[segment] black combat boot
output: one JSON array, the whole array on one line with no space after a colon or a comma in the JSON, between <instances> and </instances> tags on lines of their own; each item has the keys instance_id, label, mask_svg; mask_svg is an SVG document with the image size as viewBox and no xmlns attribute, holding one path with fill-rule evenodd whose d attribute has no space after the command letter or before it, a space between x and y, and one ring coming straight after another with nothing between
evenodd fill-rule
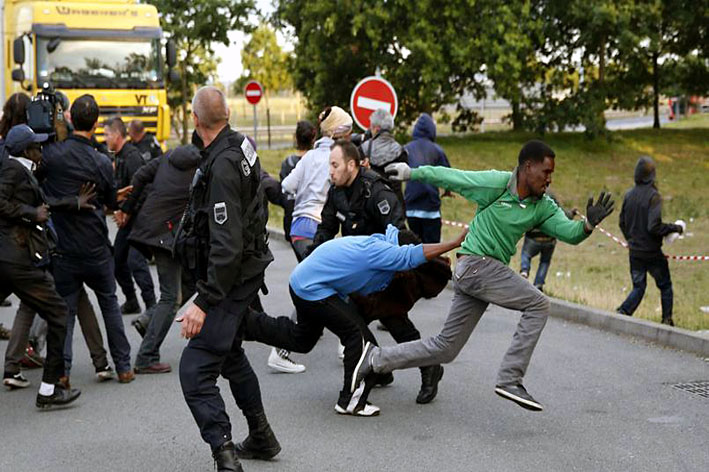
<instances>
[{"instance_id":1,"label":"black combat boot","mask_svg":"<svg viewBox=\"0 0 709 472\"><path fill-rule=\"evenodd\" d=\"M444 371L443 366L439 365L421 367L422 387L416 399L416 403L421 404L426 404L431 402L436 397L438 388L438 384L442 377Z\"/></svg>"},{"instance_id":2,"label":"black combat boot","mask_svg":"<svg viewBox=\"0 0 709 472\"><path fill-rule=\"evenodd\" d=\"M213 456L215 463L215 467L218 472L243 472L243 469L235 454L235 447L232 441L228 441L223 444L213 452Z\"/></svg>"},{"instance_id":3,"label":"black combat boot","mask_svg":"<svg viewBox=\"0 0 709 472\"><path fill-rule=\"evenodd\" d=\"M281 451L281 447L267 420L265 413L262 411L252 415L250 414L245 415L248 423L249 433L245 440L239 443L235 447L236 454L239 458L246 459L251 459L268 460L274 457Z\"/></svg>"}]
</instances>

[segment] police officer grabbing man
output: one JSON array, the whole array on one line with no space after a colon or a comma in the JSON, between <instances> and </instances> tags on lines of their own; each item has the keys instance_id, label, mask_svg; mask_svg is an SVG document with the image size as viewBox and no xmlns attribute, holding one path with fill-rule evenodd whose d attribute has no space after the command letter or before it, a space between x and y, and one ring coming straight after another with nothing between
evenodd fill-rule
<instances>
[{"instance_id":1,"label":"police officer grabbing man","mask_svg":"<svg viewBox=\"0 0 709 472\"><path fill-rule=\"evenodd\" d=\"M197 280L197 297L177 321L182 323L181 335L190 340L183 352L180 364L180 378L183 394L204 439L210 445L218 471L242 471L237 457L273 458L281 449L267 422L262 403L259 384L241 345L240 328L249 305L255 301L264 281L264 271L273 258L268 247L260 184L260 162L253 147L243 135L230 129L228 122L229 112L225 96L219 89L209 86L198 90L192 102L195 142L201 150L202 160L193 180L189 205L178 230L175 243L175 253ZM228 380L237 404L247 418L249 435L244 442L235 446L231 440L231 424L215 381L220 374Z\"/></svg>"},{"instance_id":2,"label":"police officer grabbing man","mask_svg":"<svg viewBox=\"0 0 709 472\"><path fill-rule=\"evenodd\" d=\"M383 178L377 173L360 165L361 155L355 145L345 140L339 140L332 147L330 157L330 178L332 183L321 216L322 220L318 227L310 252L324 242L334 238L341 228L343 236L368 235L386 232L386 227L390 224L400 229L406 229L402 203ZM398 344L420 339L420 334L408 316L387 316L381 313L380 320ZM421 367L422 385L415 402L422 404L431 402L437 394L437 385L443 374L443 368L439 365ZM393 382L393 376L382 376L379 383L386 384Z\"/></svg>"}]
</instances>

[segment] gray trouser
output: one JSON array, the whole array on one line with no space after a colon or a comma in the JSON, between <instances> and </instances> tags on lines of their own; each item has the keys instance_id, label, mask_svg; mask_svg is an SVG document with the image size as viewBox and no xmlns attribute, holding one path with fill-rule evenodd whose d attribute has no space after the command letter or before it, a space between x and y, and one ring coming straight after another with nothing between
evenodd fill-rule
<instances>
[{"instance_id":1,"label":"gray trouser","mask_svg":"<svg viewBox=\"0 0 709 472\"><path fill-rule=\"evenodd\" d=\"M464 256L458 260L454 276L454 296L448 316L440 333L435 336L394 346L375 349L372 361L375 373L389 372L393 370L452 362L466 343L490 302L505 308L522 311L522 315L513 337L512 343L504 357L498 374L497 385L510 386L521 383L536 345L546 322L550 307L548 299L530 283L504 264L492 258L476 256Z\"/></svg>"}]
</instances>

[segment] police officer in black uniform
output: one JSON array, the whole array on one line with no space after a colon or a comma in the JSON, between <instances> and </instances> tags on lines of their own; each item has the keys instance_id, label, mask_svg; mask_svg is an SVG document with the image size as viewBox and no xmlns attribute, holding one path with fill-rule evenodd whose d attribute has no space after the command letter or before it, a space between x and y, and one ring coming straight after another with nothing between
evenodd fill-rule
<instances>
[{"instance_id":1,"label":"police officer in black uniform","mask_svg":"<svg viewBox=\"0 0 709 472\"><path fill-rule=\"evenodd\" d=\"M242 348L242 323L249 306L257 300L259 290L264 286L264 271L273 258L268 246L260 183L260 164L255 151L246 138L228 126L228 107L223 92L214 87L202 87L194 96L192 107L196 138L194 143L201 149L202 161L193 181L189 205L178 228L174 250L186 268L196 277L198 295L179 320L182 324L181 334L190 340L182 354L179 373L183 394L204 439L210 445L218 471L242 471L237 455L244 458L271 458L280 451L280 447L268 423L263 408L258 380ZM228 380L237 404L247 419L250 433L245 441L235 446L232 441L230 421L216 383L219 374Z\"/></svg>"},{"instance_id":2,"label":"police officer in black uniform","mask_svg":"<svg viewBox=\"0 0 709 472\"><path fill-rule=\"evenodd\" d=\"M48 139L47 134L36 134L25 124L13 126L6 137L5 150L8 154L2 161L0 173L0 300L14 292L21 301L39 314L48 324L46 361L39 392L36 401L36 407L43 408L71 403L81 394L78 389L71 389L59 382L64 373L63 354L68 313L67 305L57 291L52 277L47 269L54 239L47 226L50 206L33 173L34 166L42 160L40 144ZM82 208L93 208L86 200L71 197L53 200L50 208L78 211ZM11 381L26 381L18 372L5 384L12 385Z\"/></svg>"},{"instance_id":3,"label":"police officer in black uniform","mask_svg":"<svg viewBox=\"0 0 709 472\"><path fill-rule=\"evenodd\" d=\"M131 121L129 125L128 132L132 143L139 151L141 155L146 162L161 156L163 153L161 146L156 137L152 134L146 132L143 121L135 119Z\"/></svg>"},{"instance_id":4,"label":"police officer in black uniform","mask_svg":"<svg viewBox=\"0 0 709 472\"><path fill-rule=\"evenodd\" d=\"M330 178L332 183L321 216L322 220L318 227L310 252L322 243L335 237L341 228L342 236L369 235L376 233L385 233L387 225L391 224L401 229L406 229L405 216L401 202L383 178L375 172L360 166L361 154L355 145L348 141L337 141L333 146L330 157ZM382 316L380 320L398 344L419 339L421 335L408 316ZM422 385L416 401L421 404L428 403L434 399L437 393L437 385L443 373L442 365L421 367ZM381 385L393 382L393 375L380 380Z\"/></svg>"}]
</instances>

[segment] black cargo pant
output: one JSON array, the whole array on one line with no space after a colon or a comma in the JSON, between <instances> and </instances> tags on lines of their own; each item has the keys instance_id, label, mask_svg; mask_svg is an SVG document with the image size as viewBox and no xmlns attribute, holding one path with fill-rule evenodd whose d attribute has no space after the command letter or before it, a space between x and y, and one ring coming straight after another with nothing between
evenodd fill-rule
<instances>
[{"instance_id":1,"label":"black cargo pant","mask_svg":"<svg viewBox=\"0 0 709 472\"><path fill-rule=\"evenodd\" d=\"M242 324L249 306L257 297L257 292L264 283L260 280L248 282L241 289L249 295L236 299L228 296L220 304L209 308L204 324L199 334L191 339L183 351L180 363L179 374L184 397L200 430L203 440L209 444L213 451L232 438L230 419L226 412L224 401L216 384L219 375L228 380L233 395L239 408L246 415L263 410L260 388L258 379L250 364L242 347ZM252 289L246 290L246 285Z\"/></svg>"},{"instance_id":2,"label":"black cargo pant","mask_svg":"<svg viewBox=\"0 0 709 472\"><path fill-rule=\"evenodd\" d=\"M58 294L51 274L47 271L34 266L28 260L26 264L20 264L0 261L0 300L4 299L13 292L26 305L37 312L40 317L48 323L47 344L47 352L43 374L42 381L54 385L64 373L64 362L63 355L68 309L62 297Z\"/></svg>"},{"instance_id":3,"label":"black cargo pant","mask_svg":"<svg viewBox=\"0 0 709 472\"><path fill-rule=\"evenodd\" d=\"M326 328L337 336L345 348L344 357L344 376L343 387L339 396L338 403L346 405L351 396L351 382L352 374L361 355L364 342L369 341L376 345L377 341L360 316L355 305L335 295L322 300L310 301L301 298L290 289L290 293L297 312L297 324L287 317L274 318L265 314L254 311L249 312L246 319L244 336L246 340L251 340L299 353L306 353L313 349Z\"/></svg>"}]
</instances>

